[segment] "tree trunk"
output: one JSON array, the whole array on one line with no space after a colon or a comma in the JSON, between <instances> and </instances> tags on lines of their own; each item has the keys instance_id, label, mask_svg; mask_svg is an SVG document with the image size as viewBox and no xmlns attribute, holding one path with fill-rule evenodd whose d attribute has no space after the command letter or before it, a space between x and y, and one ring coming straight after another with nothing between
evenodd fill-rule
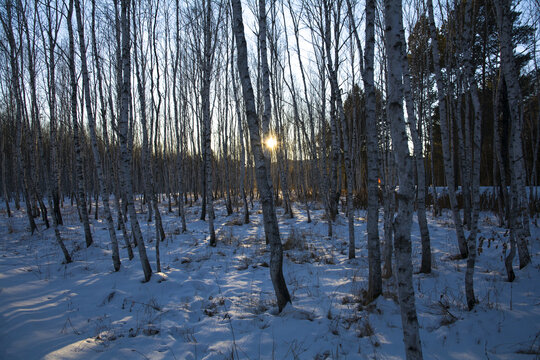
<instances>
[{"instance_id":1,"label":"tree trunk","mask_svg":"<svg viewBox=\"0 0 540 360\"><path fill-rule=\"evenodd\" d=\"M23 112L22 95L19 81L20 75L18 61L17 57L18 49L16 44L12 25L11 0L6 0L6 11L7 23L2 16L2 24L6 35L8 39L11 73L11 83L16 105L15 121L16 127L15 152L15 156L16 172L18 176L18 190L22 189L24 195L26 206L26 215L29 222L30 232L33 233L37 228L32 215L31 200L28 193L28 187L26 179L26 167L23 160L22 145L23 119Z\"/></svg>"},{"instance_id":2,"label":"tree trunk","mask_svg":"<svg viewBox=\"0 0 540 360\"><path fill-rule=\"evenodd\" d=\"M92 235L90 229L84 182L83 163L83 156L80 142L79 127L79 123L77 117L77 79L75 65L75 51L74 36L70 17L68 20L69 46L69 64L71 88L71 114L73 126L73 136L76 160L77 193L79 208L79 212L84 229L86 244L87 247L91 246L93 242ZM70 0L70 7L74 6L72 5L73 0ZM72 16L72 11L68 14Z\"/></svg>"},{"instance_id":3,"label":"tree trunk","mask_svg":"<svg viewBox=\"0 0 540 360\"><path fill-rule=\"evenodd\" d=\"M7 162L6 155L7 151L6 140L5 142L4 136L0 136L0 140L2 143L2 180L3 178L2 184L3 196L6 207L7 214L9 218L13 215L11 215L10 203L9 201L10 197L7 188L7 172L6 174Z\"/></svg>"},{"instance_id":4,"label":"tree trunk","mask_svg":"<svg viewBox=\"0 0 540 360\"><path fill-rule=\"evenodd\" d=\"M235 108L237 120L239 137L240 147L240 165L241 169L240 174L241 177L239 181L240 185L240 191L242 198L244 206L244 224L248 224L250 220L249 219L249 211L247 197L245 188L246 176L246 151L244 143L244 128L242 122L242 116L240 108L240 100L238 96L238 90L237 81L234 70L235 67L233 61L234 56L231 53L231 78L233 89L233 94L235 102ZM234 41L231 47L231 51L233 54L234 49Z\"/></svg>"},{"instance_id":5,"label":"tree trunk","mask_svg":"<svg viewBox=\"0 0 540 360\"><path fill-rule=\"evenodd\" d=\"M152 270L146 254L146 250L133 201L133 188L130 171L131 165L130 153L128 151L128 121L130 108L131 94L130 30L129 22L130 0L121 0L122 45L122 76L121 99L120 117L118 123L119 136L121 152L121 186L124 191L127 203L127 207L130 219L133 235L138 248L141 263L144 274L145 281L149 281L152 274Z\"/></svg>"},{"instance_id":6,"label":"tree trunk","mask_svg":"<svg viewBox=\"0 0 540 360\"><path fill-rule=\"evenodd\" d=\"M467 240L468 251L467 268L465 278L465 283L466 297L469 310L473 309L476 303L474 292L474 270L476 258L476 239L478 232L478 221L480 209L480 171L481 149L481 130L483 117L475 76L474 78L475 69L473 68L472 55L473 36L472 33L472 2L466 3L464 31L465 36L464 57L465 73L469 87L473 108L473 139L471 152L473 158L469 160L471 165L471 193L472 211L470 223L471 230ZM467 132L468 143L470 142L471 134ZM466 116L470 118L470 113L468 110Z\"/></svg>"},{"instance_id":7,"label":"tree trunk","mask_svg":"<svg viewBox=\"0 0 540 360\"><path fill-rule=\"evenodd\" d=\"M425 175L425 171L422 144L417 128L417 120L414 108L414 104L412 96L411 82L407 57L406 41L402 37L402 66L403 76L404 94L406 102L407 116L407 120L409 123L409 128L412 139L417 173L417 214L421 237L422 255L420 273L431 273L431 251L430 238L426 215L425 202L426 194Z\"/></svg>"},{"instance_id":8,"label":"tree trunk","mask_svg":"<svg viewBox=\"0 0 540 360\"><path fill-rule=\"evenodd\" d=\"M91 104L90 83L88 73L85 41L84 34L84 26L81 13L80 0L74 0L79 37L79 41L82 71L83 84L88 123L90 131L91 144L99 183L104 210L112 246L112 254L113 264L115 271L119 271L121 266L118 243L113 220L110 209L109 200L109 194L105 177L100 153L98 148L94 114ZM95 0L92 1L92 26L93 34L92 34L94 53L97 62L97 47L95 43ZM104 111L105 104L103 98L103 94L100 92L101 98L102 111ZM98 213L98 205L96 200L96 217ZM99 69L99 62L95 65ZM98 69L98 77L101 76ZM106 115L102 114L103 118Z\"/></svg>"},{"instance_id":9,"label":"tree trunk","mask_svg":"<svg viewBox=\"0 0 540 360\"><path fill-rule=\"evenodd\" d=\"M438 45L438 37L434 21L433 6L432 0L428 0L427 3L431 41L434 71L436 80L439 105L440 122L445 176L447 184L447 188L456 232L460 254L462 258L466 258L468 252L461 218L457 205L457 201L455 193L454 166L451 155L450 143L449 136L450 132L447 125L446 98L442 77L440 65L440 57Z\"/></svg>"},{"instance_id":10,"label":"tree trunk","mask_svg":"<svg viewBox=\"0 0 540 360\"><path fill-rule=\"evenodd\" d=\"M141 122L143 139L142 146L142 167L145 174L143 178L145 193L147 197L148 207L148 218L150 222L154 213L155 218L156 236L156 255L157 271L160 272L159 243L165 237L161 222L161 219L154 187L153 164L152 154L149 142L151 142L153 135L152 130L150 130L150 137L148 136L147 117L145 90L145 60L142 54L137 51L137 33L138 35L135 8L132 13L133 17L133 24L135 29L133 42L135 47L135 52L134 57L140 108L140 118ZM154 89L151 85L152 103L154 105L153 97ZM157 134L157 125L158 121L156 116L156 136ZM154 116L151 108L151 119ZM152 129L152 120L149 128ZM149 72L153 73L152 68ZM151 35L154 36L154 31Z\"/></svg>"},{"instance_id":11,"label":"tree trunk","mask_svg":"<svg viewBox=\"0 0 540 360\"><path fill-rule=\"evenodd\" d=\"M271 149L264 148L264 145L269 137L273 136L270 132L270 124L272 113L270 82L270 77L267 52L267 32L266 11L265 0L258 0L258 23L259 27L257 47L259 51L260 69L260 80L261 90L259 93L259 97L262 92L263 111L259 109L261 116L262 143L263 147L262 148L265 153L266 168L268 169L270 186L272 186L271 165Z\"/></svg>"},{"instance_id":12,"label":"tree trunk","mask_svg":"<svg viewBox=\"0 0 540 360\"><path fill-rule=\"evenodd\" d=\"M36 61L35 38L31 38L27 19L22 5L21 0L17 0L17 6L21 17L27 44L27 52L30 93L30 109L32 125L33 130L33 136L26 136L28 149L32 149L34 153L40 152L41 169L32 160L32 168L35 170L34 177L38 183L41 178L40 174L47 180L46 161L46 155L44 150L42 131L38 105L36 82L36 72L35 65ZM48 230L50 226L47 214L47 209L39 192L39 189L33 181L34 192L39 203L43 220ZM37 134L37 147L32 144L36 142L35 137ZM48 186L45 186L46 192L50 192ZM34 30L37 20L34 17ZM45 180L46 184L49 185L49 181Z\"/></svg>"},{"instance_id":13,"label":"tree trunk","mask_svg":"<svg viewBox=\"0 0 540 360\"><path fill-rule=\"evenodd\" d=\"M180 114L178 103L177 84L176 84L180 61L180 27L179 23L180 19L179 12L179 0L176 0L176 35L175 33L176 46L175 59L173 67L173 101L175 125L177 159L178 183L178 190L179 194L178 199L178 211L181 218L182 226L182 232L186 232L187 230L186 220L184 206L184 192L183 169L183 156L180 132L180 128L179 124Z\"/></svg>"},{"instance_id":14,"label":"tree trunk","mask_svg":"<svg viewBox=\"0 0 540 360\"><path fill-rule=\"evenodd\" d=\"M370 300L377 298L382 292L381 256L378 226L379 211L378 196L378 166L377 162L378 156L376 106L374 79L374 57L375 35L375 0L368 0L366 3L366 40L364 64L365 74L363 74L366 102L366 123L367 161L368 211L367 218L369 273L369 278L368 291ZM385 259L386 275L391 274L391 253L392 247L391 238L391 231L387 234L385 230Z\"/></svg>"},{"instance_id":15,"label":"tree trunk","mask_svg":"<svg viewBox=\"0 0 540 360\"><path fill-rule=\"evenodd\" d=\"M233 31L236 38L237 48L237 64L243 90L246 115L248 121L249 127L252 151L254 155L256 170L257 185L260 193L263 211L264 225L265 232L270 244L270 273L277 300L279 312L281 312L287 303L291 301L290 295L288 291L282 271L283 253L278 224L272 197L273 190L268 178L269 172L266 166L267 162L264 155L262 148L259 125L255 108L255 101L249 73L248 63L247 48L242 17L242 9L240 0L232 0L233 16Z\"/></svg>"},{"instance_id":16,"label":"tree trunk","mask_svg":"<svg viewBox=\"0 0 540 360\"><path fill-rule=\"evenodd\" d=\"M288 0L289 8L294 30L298 63L302 80L304 96L308 113L310 146L309 146L311 158L311 177L314 188L312 188L312 196L314 197L315 193L318 192L315 188L321 189L325 180L321 182L320 175L320 167L319 158L317 151L315 131L315 119L312 101L311 101L308 90L305 72L301 54L300 38L299 33L299 21L298 17L294 16L293 8L290 0ZM323 200L326 206L326 195ZM329 225L329 229L331 229L331 225Z\"/></svg>"},{"instance_id":17,"label":"tree trunk","mask_svg":"<svg viewBox=\"0 0 540 360\"><path fill-rule=\"evenodd\" d=\"M511 172L510 191L511 197L510 224L511 238L516 240L520 265L520 269L528 265L532 261L527 247L528 233L527 195L525 185L524 162L522 148L522 127L523 122L522 99L519 81L519 73L516 66L513 52L512 33L512 23L509 15L511 8L511 2L507 0L496 0L497 20L499 28L501 63L502 72L506 83L511 122L510 139L510 166Z\"/></svg>"},{"instance_id":18,"label":"tree trunk","mask_svg":"<svg viewBox=\"0 0 540 360\"><path fill-rule=\"evenodd\" d=\"M402 38L404 40L402 20L402 4L400 0L384 0L385 26L385 40L387 59L388 83L387 108L387 115L390 120L393 150L399 179L399 189L397 195L399 207L394 226L395 235L394 236L397 265L398 296L401 310L402 325L407 359L422 359L422 351L419 330L418 320L416 312L412 273L411 244L410 234L411 230L414 191L412 162L408 147L408 141L403 113L403 105Z\"/></svg>"},{"instance_id":19,"label":"tree trunk","mask_svg":"<svg viewBox=\"0 0 540 360\"><path fill-rule=\"evenodd\" d=\"M383 186L384 208L384 245L383 252L384 264L382 277L386 278L390 278L393 272L392 265L393 241L393 221L395 210L395 174L393 161L390 157L390 152L386 151L384 155L384 169Z\"/></svg>"},{"instance_id":20,"label":"tree trunk","mask_svg":"<svg viewBox=\"0 0 540 360\"><path fill-rule=\"evenodd\" d=\"M213 56L212 31L211 25L212 17L211 0L205 0L203 3L205 13L204 42L202 72L203 72L201 101L202 103L203 127L203 148L205 161L204 165L206 178L206 197L209 215L209 245L215 247L216 245L216 236L214 226L214 220L215 214L214 210L213 197L212 158L211 141L212 121L210 111L210 91Z\"/></svg>"},{"instance_id":21,"label":"tree trunk","mask_svg":"<svg viewBox=\"0 0 540 360\"><path fill-rule=\"evenodd\" d=\"M506 87L504 83L504 78L501 74L497 83L497 87L495 92L493 109L494 115L493 125L494 129L493 135L494 161L494 172L498 170L499 176L499 194L494 193L497 196L500 216L500 225L501 227L505 226L511 216L509 207L510 203L508 191L508 182L506 174L506 163L503 157L499 127L499 123L503 112L501 101L502 92L506 90ZM495 175L494 177L494 184L495 182Z\"/></svg>"}]
</instances>

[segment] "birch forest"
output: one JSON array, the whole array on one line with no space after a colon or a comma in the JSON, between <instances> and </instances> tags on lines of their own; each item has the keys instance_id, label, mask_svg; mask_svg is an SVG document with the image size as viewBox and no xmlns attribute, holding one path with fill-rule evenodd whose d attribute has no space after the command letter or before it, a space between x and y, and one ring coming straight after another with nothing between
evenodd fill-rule
<instances>
[{"instance_id":1,"label":"birch forest","mask_svg":"<svg viewBox=\"0 0 540 360\"><path fill-rule=\"evenodd\" d=\"M540 2L534 0L51 0L0 0L0 304L0 358L7 359L434 359L532 359L540 357L540 224Z\"/></svg>"}]
</instances>

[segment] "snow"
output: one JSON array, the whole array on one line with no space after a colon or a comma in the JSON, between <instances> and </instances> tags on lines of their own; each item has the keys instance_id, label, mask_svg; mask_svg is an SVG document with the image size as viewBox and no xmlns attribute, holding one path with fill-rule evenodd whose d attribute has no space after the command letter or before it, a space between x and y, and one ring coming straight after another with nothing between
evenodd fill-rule
<instances>
[{"instance_id":1,"label":"snow","mask_svg":"<svg viewBox=\"0 0 540 360\"><path fill-rule=\"evenodd\" d=\"M384 280L382 297L367 305L362 304L362 295L367 287L367 255L365 213L359 209L355 215L357 259L348 260L346 219L341 214L334 225L334 237L328 238L322 209L312 210L313 223L307 224L304 211L295 207L296 217L288 220L278 208L282 240L285 245L284 273L293 301L278 316L268 268L269 251L265 245L261 211L257 204L251 212L251 224L241 225L240 213L227 217L223 203L216 202L217 248L208 247L207 223L199 219L200 206L187 207L188 233L180 234L180 219L162 204L161 210L167 239L160 246L163 273L154 273L149 283L142 283L143 273L137 256L129 262L125 249L121 249L122 269L114 273L106 223L91 216L95 244L87 249L76 209L67 205L63 209L65 226L60 229L75 262L65 265L52 231L38 221L40 231L32 235L27 231L24 207L9 220L4 208L0 208L0 359L347 359L403 359L404 355L400 317L395 279ZM495 216L482 212L480 220L482 250L477 259L474 282L478 305L472 312L467 311L464 292L465 260L451 260L458 251L450 215L446 211L440 219L428 216L433 252L433 273L413 275L424 359L538 359L540 353L540 267L537 262L540 251L540 229L533 223L530 247L533 263L519 271L515 260L516 280L508 284L503 262L504 242L509 240L506 230L497 227ZM152 266L155 271L154 228L141 213L140 221ZM420 259L420 236L416 218L412 230L414 266L418 270Z\"/></svg>"}]
</instances>

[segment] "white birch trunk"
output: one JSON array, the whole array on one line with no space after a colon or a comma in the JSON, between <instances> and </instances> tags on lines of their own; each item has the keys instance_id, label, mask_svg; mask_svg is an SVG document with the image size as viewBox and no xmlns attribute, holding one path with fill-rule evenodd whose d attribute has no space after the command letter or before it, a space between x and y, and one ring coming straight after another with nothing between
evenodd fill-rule
<instances>
[{"instance_id":1,"label":"white birch trunk","mask_svg":"<svg viewBox=\"0 0 540 360\"><path fill-rule=\"evenodd\" d=\"M329 80L331 85L331 96L334 101L333 103L337 114L332 115L332 130L335 126L337 132L338 123L343 129L343 153L347 178L347 208L348 222L349 250L348 255L350 260L355 258L354 214L352 204L352 191L353 173L351 157L349 136L351 132L346 121L341 95L341 91L338 84L337 74L337 65L339 61L336 50L336 58L332 60L331 51L331 22L330 18L331 14L331 9L327 7L325 17L325 47L327 58ZM341 189L341 184L335 183L336 189ZM334 61L335 60L336 65L334 68ZM337 202L336 204L336 214L337 212ZM337 34L334 35L337 39ZM337 165L337 163L332 165ZM335 171L337 172L337 167ZM339 200L339 191L338 198Z\"/></svg>"},{"instance_id":2,"label":"white birch trunk","mask_svg":"<svg viewBox=\"0 0 540 360\"><path fill-rule=\"evenodd\" d=\"M14 120L16 125L15 154L16 173L18 178L18 187L17 191L22 191L25 199L26 209L26 214L29 224L29 229L32 234L37 228L32 213L31 200L29 196L25 162L23 160L22 146L23 118L23 109L21 87L19 81L20 75L17 54L19 50L15 41L14 32L12 24L11 0L7 0L5 5L6 9L6 20L2 15L2 24L6 35L8 39L10 64L11 70L11 76L12 94L15 99L16 111Z\"/></svg>"},{"instance_id":3,"label":"white birch trunk","mask_svg":"<svg viewBox=\"0 0 540 360\"><path fill-rule=\"evenodd\" d=\"M397 195L399 206L398 214L395 219L394 228L395 233L394 237L397 266L398 296L401 310L402 326L407 359L422 359L422 351L419 330L418 320L416 312L412 273L413 269L411 255L412 250L411 241L411 231L414 190L412 161L408 147L408 140L403 112L402 47L403 32L402 17L402 5L401 0L384 0L385 26L385 40L387 59L388 81L387 108L387 115L390 120L393 150L399 181L399 189Z\"/></svg>"},{"instance_id":4,"label":"white birch trunk","mask_svg":"<svg viewBox=\"0 0 540 360\"><path fill-rule=\"evenodd\" d=\"M374 72L375 21L375 2L371 0L367 1L365 6L366 22L365 36L366 36L364 59L362 59L362 45L358 33L351 0L347 0L348 12L352 25L353 33L360 55L360 69L364 84L365 93L366 127L367 169L367 200L368 204L367 219L368 247L368 261L369 273L368 296L371 301L379 296L382 292L381 255L378 227L379 210L378 197L378 140L375 101ZM391 228L386 228L388 224L385 220L385 276L391 275L392 233Z\"/></svg>"},{"instance_id":5,"label":"white birch trunk","mask_svg":"<svg viewBox=\"0 0 540 360\"><path fill-rule=\"evenodd\" d=\"M30 99L31 103L30 108L32 127L36 130L33 137L27 136L27 143L34 153L40 153L41 166L34 166L37 164L31 164L34 171L34 177L38 182L42 174L46 184L45 188L45 192L50 194L50 183L46 170L46 156L45 151L41 151L44 147L40 116L39 111L36 84L36 56L35 31L33 39L31 37L27 19L22 4L21 0L17 0L17 7L23 11L19 11L26 38L27 46L28 71L29 75ZM47 214L47 209L39 192L38 187L34 185L35 191L40 207L43 221L44 221L47 229L50 226ZM36 27L37 19L34 17L34 30ZM37 145L34 138L37 134Z\"/></svg>"},{"instance_id":6,"label":"white birch trunk","mask_svg":"<svg viewBox=\"0 0 540 360\"><path fill-rule=\"evenodd\" d=\"M210 91L212 71L213 55L214 46L212 43L211 25L212 17L211 0L205 0L203 3L205 20L204 35L204 44L202 64L202 94L201 94L203 125L203 147L205 163L204 165L206 180L206 197L209 216L208 215L209 235L209 245L215 247L216 245L216 237L214 225L214 220L215 214L213 200L212 152L211 147L211 141L212 121L210 111Z\"/></svg>"},{"instance_id":7,"label":"white birch trunk","mask_svg":"<svg viewBox=\"0 0 540 360\"><path fill-rule=\"evenodd\" d=\"M263 146L266 141L272 135L270 131L270 125L272 114L271 89L270 73L269 68L267 50L267 18L265 0L258 0L258 23L259 27L258 38L258 45L260 61L260 80L262 89L263 111L259 111L262 113L262 136ZM280 178L284 204L283 205L285 213L292 217L292 213L290 205L290 201L286 176L283 155L281 147L277 149L278 171ZM267 167L271 172L271 153L272 149L266 149L263 147L267 163ZM278 122L275 136L278 138L278 144L280 141L280 125ZM274 90L274 99L277 95ZM268 181L272 182L271 175ZM278 195L278 188L276 195Z\"/></svg>"},{"instance_id":8,"label":"white birch trunk","mask_svg":"<svg viewBox=\"0 0 540 360\"><path fill-rule=\"evenodd\" d=\"M421 266L419 272L424 273L431 273L431 251L430 238L426 215L425 202L426 193L425 176L425 172L422 143L417 128L417 119L414 108L414 104L412 96L411 83L407 54L406 43L404 38L402 38L402 68L403 74L404 96L406 101L407 117L408 125L413 143L414 154L417 173L417 214L421 237L422 256L421 261Z\"/></svg>"},{"instance_id":9,"label":"white birch trunk","mask_svg":"<svg viewBox=\"0 0 540 360\"><path fill-rule=\"evenodd\" d=\"M121 264L119 254L119 249L113 220L110 209L109 198L109 194L104 175L102 161L97 142L94 113L92 108L89 78L88 74L84 28L79 0L74 0L75 9L79 38L79 45L82 69L83 87L85 98L85 102L87 113L88 123L90 131L91 144L99 183L104 210L112 246L112 255L114 270L119 272ZM93 21L95 21L95 1L93 4ZM97 51L97 47L94 47L94 51ZM96 214L98 209L96 203ZM103 99L102 106L105 106Z\"/></svg>"},{"instance_id":10,"label":"white birch trunk","mask_svg":"<svg viewBox=\"0 0 540 360\"><path fill-rule=\"evenodd\" d=\"M179 12L179 0L176 0L176 30L175 39L176 45L175 58L173 68L173 103L175 124L176 146L177 167L178 175L178 211L181 218L182 226L182 232L186 232L187 230L184 205L184 192L183 169L183 163L182 140L179 123L180 119L180 111L178 103L177 84L177 77L180 61L180 27L179 23L180 19Z\"/></svg>"},{"instance_id":11,"label":"white birch trunk","mask_svg":"<svg viewBox=\"0 0 540 360\"><path fill-rule=\"evenodd\" d=\"M368 201L367 228L368 236L368 248L369 278L368 291L370 299L372 300L379 296L382 292L381 255L378 227L379 210L378 197L378 171L377 167L378 151L375 89L374 82L374 58L375 36L375 0L366 0L366 39L364 65L365 73L363 74L366 102L367 171ZM391 240L391 232L388 237L385 230L385 249L386 257L385 266L387 269L387 274L391 273L391 251L392 247Z\"/></svg>"},{"instance_id":12,"label":"white birch trunk","mask_svg":"<svg viewBox=\"0 0 540 360\"><path fill-rule=\"evenodd\" d=\"M233 62L234 55L231 53L231 78L233 90L233 94L235 103L235 110L237 119L239 139L240 145L240 178L240 193L243 201L244 207L244 224L248 224L250 220L249 219L249 211L248 204L245 187L246 177L246 168L245 164L246 160L246 151L244 143L244 131L242 121L242 116L240 108L240 100L238 96L238 88L236 76L234 70L235 66ZM231 48L231 52L235 51L234 50L234 42Z\"/></svg>"},{"instance_id":13,"label":"white birch trunk","mask_svg":"<svg viewBox=\"0 0 540 360\"><path fill-rule=\"evenodd\" d=\"M436 187L435 166L435 162L434 158L435 148L433 130L433 117L430 116L430 119L428 124L428 128L430 139L429 144L430 142L430 153L431 151L430 157L431 175L432 185L431 189L432 193L432 213L435 218L441 214L441 210L438 203L438 193ZM431 108L431 101L429 101L429 108Z\"/></svg>"},{"instance_id":14,"label":"white birch trunk","mask_svg":"<svg viewBox=\"0 0 540 360\"><path fill-rule=\"evenodd\" d=\"M149 281L152 274L152 270L149 263L144 242L142 235L133 201L133 190L131 176L131 162L130 153L128 150L128 126L131 96L131 63L129 14L130 8L130 0L121 0L122 45L122 73L121 102L120 115L118 123L119 136L121 151L121 186L124 191L134 239L138 248L141 263L144 274L145 281Z\"/></svg>"},{"instance_id":15,"label":"white birch trunk","mask_svg":"<svg viewBox=\"0 0 540 360\"><path fill-rule=\"evenodd\" d=\"M391 278L393 271L392 263L393 245L393 221L395 210L395 167L394 162L391 158L390 150L384 152L382 163L384 171L383 179L384 215L384 241L383 254L384 264L382 277L386 278ZM389 141L386 141L386 148L389 149Z\"/></svg>"},{"instance_id":16,"label":"white birch trunk","mask_svg":"<svg viewBox=\"0 0 540 360\"><path fill-rule=\"evenodd\" d=\"M458 243L460 253L463 258L466 258L468 252L462 222L457 203L455 192L454 167L452 159L449 136L450 132L447 125L446 98L446 93L444 87L440 65L440 56L438 46L438 37L434 19L432 0L428 0L427 3L431 41L434 71L437 87L439 106L440 121L444 166L448 192Z\"/></svg>"},{"instance_id":17,"label":"white birch trunk","mask_svg":"<svg viewBox=\"0 0 540 360\"><path fill-rule=\"evenodd\" d=\"M510 226L512 246L516 243L519 257L520 269L528 265L532 261L527 247L528 233L527 197L525 185L525 176L522 146L522 134L523 122L522 99L519 81L519 73L515 63L512 40L512 23L510 18L511 4L509 0L495 0L499 32L501 60L501 68L506 83L510 114L511 127L510 134L510 168L511 172L510 191L511 200L510 219ZM510 269L507 262L507 271L511 269L512 260L510 256ZM513 281L509 271L509 281Z\"/></svg>"},{"instance_id":18,"label":"white birch trunk","mask_svg":"<svg viewBox=\"0 0 540 360\"><path fill-rule=\"evenodd\" d=\"M153 133L152 120L150 126L150 136L148 136L147 115L145 92L145 62L143 55L139 55L137 51L137 25L135 12L135 8L133 12L134 37L135 51L134 57L140 108L140 117L142 128L143 137L142 150L142 159L141 159L143 170L145 174L143 181L148 204L148 218L150 222L154 213L155 218L156 236L156 269L158 273L161 270L159 252L159 243L164 237L164 233L161 224L161 219L158 207L154 186L153 167L149 142L152 142ZM153 86L151 86L152 102L153 104ZM151 117L153 119L153 113L151 108ZM152 68L149 72L153 73ZM156 118L156 127L158 122Z\"/></svg>"},{"instance_id":19,"label":"white birch trunk","mask_svg":"<svg viewBox=\"0 0 540 360\"><path fill-rule=\"evenodd\" d=\"M471 206L470 197L471 175L472 159L468 156L466 154L470 155L472 150L470 141L467 138L467 134L469 134L470 126L468 125L469 117L467 113L468 107L468 101L465 102L465 110L463 110L463 96L461 91L462 85L461 86L462 80L460 75L457 82L455 94L457 98L456 102L451 102L457 132L458 168L461 178L461 191L463 203L463 223L466 228L470 230L471 224ZM462 114L465 114L465 122L463 119ZM465 129L463 129L463 121L465 123Z\"/></svg>"},{"instance_id":20,"label":"white birch trunk","mask_svg":"<svg viewBox=\"0 0 540 360\"><path fill-rule=\"evenodd\" d=\"M499 126L500 118L502 114L501 93L503 89L504 82L501 77L498 82L494 98L494 105L493 109L494 113L493 128L494 126L493 141L493 145L495 157L494 172L498 169L499 175L499 185L500 191L497 197L499 206L500 218L500 226L503 227L509 221L510 215L510 211L509 209L510 203L508 191L508 181L506 175L506 166L502 154L501 135L499 131Z\"/></svg>"},{"instance_id":21,"label":"white birch trunk","mask_svg":"<svg viewBox=\"0 0 540 360\"><path fill-rule=\"evenodd\" d=\"M304 99L307 108L309 125L309 146L311 158L311 176L313 185L317 187L317 190L322 191L323 185L321 185L319 155L318 157L315 132L315 119L313 105L308 90L304 66L301 54L301 47L299 37L299 19L294 15L293 8L290 0L288 0L288 6L293 24L296 47L297 56L303 87ZM316 189L313 189L312 193L315 195ZM324 194L322 198L325 198Z\"/></svg>"},{"instance_id":22,"label":"white birch trunk","mask_svg":"<svg viewBox=\"0 0 540 360\"><path fill-rule=\"evenodd\" d=\"M57 129L56 126L57 119L56 110L55 57L56 36L52 28L52 17L49 12L47 17L48 23L47 31L49 43L48 53L49 53L47 70L49 115L49 129L50 133L49 137L50 147L50 173L47 179L48 183L50 202L52 209L53 225L56 239L64 255L66 264L72 261L72 260L63 242L59 228L63 223L60 208L59 183L60 183L58 160ZM45 36L43 36L43 41L45 44ZM44 57L48 58L46 52Z\"/></svg>"},{"instance_id":23,"label":"white birch trunk","mask_svg":"<svg viewBox=\"0 0 540 360\"><path fill-rule=\"evenodd\" d=\"M69 6L71 10L67 13L70 17L67 19L68 23L69 45L69 62L71 93L71 114L73 126L73 133L76 161L76 172L78 196L79 211L83 225L85 236L86 246L88 247L92 245L93 241L90 229L84 184L83 165L83 156L81 153L81 147L79 133L79 127L77 111L77 85L75 63L75 51L74 36L71 21L73 2L73 0L71 0Z\"/></svg>"},{"instance_id":24,"label":"white birch trunk","mask_svg":"<svg viewBox=\"0 0 540 360\"><path fill-rule=\"evenodd\" d=\"M295 128L295 139L294 143L298 146L298 152L300 160L300 182L298 192L301 191L307 214L307 223L311 223L310 207L307 198L307 187L304 180L305 178L304 160L301 136L300 135L300 124L302 124L302 130L306 137L307 137L304 121L301 121L300 111L298 101L298 95L295 88L291 60L287 29L287 20L285 15L283 3L282 4L282 12L285 36L284 35L285 43L285 47L287 54L287 58L290 80L290 85L284 78L284 81L291 93ZM296 158L292 161L296 163ZM292 214L292 208L291 210L291 216Z\"/></svg>"},{"instance_id":25,"label":"white birch trunk","mask_svg":"<svg viewBox=\"0 0 540 360\"><path fill-rule=\"evenodd\" d=\"M0 136L0 141L2 141L2 177L3 179L7 179L7 155L6 157L7 151L7 146L3 136ZM10 218L12 217L11 211L9 203L10 201L10 197L7 188L7 181L2 181L3 196L6 208L6 211L9 219Z\"/></svg>"},{"instance_id":26,"label":"white birch trunk","mask_svg":"<svg viewBox=\"0 0 540 360\"><path fill-rule=\"evenodd\" d=\"M117 95L116 108L113 104L112 93L113 95L112 85L110 85L108 100L111 116L111 125L113 129L117 130L115 113L115 109L120 112L122 77L121 37L121 25L120 16L118 10L118 0L114 0L115 36L117 50L116 52L114 69L115 69ZM117 210L118 224L118 230L122 231L124 241L128 254L129 260L132 260L134 256L132 247L130 241L130 237L125 224L127 220L127 213L123 211L120 203L121 193L120 181L119 180L120 175L116 165L113 167L111 160L109 167L114 183L114 197L115 205ZM107 153L110 153L109 148L109 141L107 129L106 118L102 118L103 124L103 134ZM100 69L96 59L96 67L99 73ZM113 162L118 163L118 156L116 156ZM99 82L100 77L97 78Z\"/></svg>"},{"instance_id":27,"label":"white birch trunk","mask_svg":"<svg viewBox=\"0 0 540 360\"><path fill-rule=\"evenodd\" d=\"M287 288L283 274L282 266L283 260L283 250L279 233L279 229L272 197L272 187L269 181L269 172L266 166L267 163L262 148L260 132L255 106L255 100L248 67L247 45L244 33L244 27L242 17L242 8L240 0L232 0L233 16L233 31L235 35L237 46L237 64L242 86L247 119L249 126L251 145L255 161L257 183L262 203L265 232L270 245L270 273L277 300L279 312L291 301L290 295Z\"/></svg>"},{"instance_id":28,"label":"white birch trunk","mask_svg":"<svg viewBox=\"0 0 540 360\"><path fill-rule=\"evenodd\" d=\"M476 239L478 232L478 221L480 209L480 171L481 149L481 130L483 117L474 71L472 60L472 50L473 42L471 18L472 16L472 2L466 3L464 31L465 36L464 57L465 73L469 87L473 108L473 139L471 152L472 156L471 162L471 192L472 212L470 222L470 226L471 230L467 239L468 252L467 267L465 278L465 285L466 297L469 310L473 309L476 303L474 292L474 270L476 258ZM471 139L471 134L466 132L467 139ZM469 117L469 111L467 111L467 117Z\"/></svg>"}]
</instances>

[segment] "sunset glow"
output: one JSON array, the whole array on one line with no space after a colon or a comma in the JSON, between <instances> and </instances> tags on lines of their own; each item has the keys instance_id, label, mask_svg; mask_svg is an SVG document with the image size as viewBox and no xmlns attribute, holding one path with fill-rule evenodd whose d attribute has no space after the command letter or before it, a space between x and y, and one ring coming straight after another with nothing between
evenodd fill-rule
<instances>
[{"instance_id":1,"label":"sunset glow","mask_svg":"<svg viewBox=\"0 0 540 360\"><path fill-rule=\"evenodd\" d=\"M267 137L265 141L265 144L268 149L272 151L273 149L274 151L277 146L278 142L276 137L272 135L271 135Z\"/></svg>"}]
</instances>

